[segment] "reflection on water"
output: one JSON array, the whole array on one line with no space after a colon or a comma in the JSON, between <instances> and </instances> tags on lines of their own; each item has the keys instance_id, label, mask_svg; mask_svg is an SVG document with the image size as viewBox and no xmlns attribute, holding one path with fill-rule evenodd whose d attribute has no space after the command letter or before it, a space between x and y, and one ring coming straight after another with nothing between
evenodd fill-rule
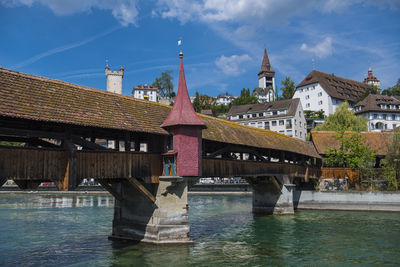
<instances>
[{"instance_id":1,"label":"reflection on water","mask_svg":"<svg viewBox=\"0 0 400 267\"><path fill-rule=\"evenodd\" d=\"M10 194L7 198L0 202L0 208L28 209L33 208L64 208L87 207L114 207L114 198L107 195L64 195L45 194L37 195L39 194L25 195L27 194L20 195L18 194L14 195ZM23 198L30 201L18 201Z\"/></svg>"},{"instance_id":2,"label":"reflection on water","mask_svg":"<svg viewBox=\"0 0 400 267\"><path fill-rule=\"evenodd\" d=\"M324 211L301 211L292 216L253 216L251 212L251 196L207 196L193 195L189 196L191 237L196 242L192 245L175 245L159 246L137 243L114 242L107 240L107 235L111 233L113 210L113 198L102 195L0 194L0 266L176 266L236 266L339 265L397 265L400 252L400 213Z\"/></svg>"}]
</instances>

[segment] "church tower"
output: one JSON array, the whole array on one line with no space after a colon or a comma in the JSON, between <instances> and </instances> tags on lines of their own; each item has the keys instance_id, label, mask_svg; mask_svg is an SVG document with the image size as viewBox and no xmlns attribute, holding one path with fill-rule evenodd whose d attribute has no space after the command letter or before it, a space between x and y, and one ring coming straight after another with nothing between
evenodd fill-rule
<instances>
[{"instance_id":1,"label":"church tower","mask_svg":"<svg viewBox=\"0 0 400 267\"><path fill-rule=\"evenodd\" d=\"M265 47L264 54L264 55L261 68L258 74L259 83L259 87L255 92L261 102L270 102L275 101L275 72L271 67L271 65L268 57L266 48Z\"/></svg>"},{"instance_id":2,"label":"church tower","mask_svg":"<svg viewBox=\"0 0 400 267\"><path fill-rule=\"evenodd\" d=\"M364 83L369 84L367 85L372 85L377 87L380 88L380 81L374 76L373 75L371 66L370 65L368 72L368 76L364 79Z\"/></svg>"},{"instance_id":3,"label":"church tower","mask_svg":"<svg viewBox=\"0 0 400 267\"><path fill-rule=\"evenodd\" d=\"M124 73L124 69L121 65L121 67L119 71L110 69L108 63L105 68L105 73L107 81L107 91L119 94L122 94L122 81Z\"/></svg>"}]
</instances>

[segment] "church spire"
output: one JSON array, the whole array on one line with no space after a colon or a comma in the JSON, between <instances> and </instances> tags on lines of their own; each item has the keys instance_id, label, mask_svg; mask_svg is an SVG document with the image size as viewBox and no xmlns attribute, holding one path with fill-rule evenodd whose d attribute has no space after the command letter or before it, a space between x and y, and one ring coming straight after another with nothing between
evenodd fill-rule
<instances>
[{"instance_id":1,"label":"church spire","mask_svg":"<svg viewBox=\"0 0 400 267\"><path fill-rule=\"evenodd\" d=\"M259 70L259 75L263 73L269 72L274 73L275 73L274 70L272 70L271 66L267 52L266 47L264 50L264 55L260 71Z\"/></svg>"}]
</instances>

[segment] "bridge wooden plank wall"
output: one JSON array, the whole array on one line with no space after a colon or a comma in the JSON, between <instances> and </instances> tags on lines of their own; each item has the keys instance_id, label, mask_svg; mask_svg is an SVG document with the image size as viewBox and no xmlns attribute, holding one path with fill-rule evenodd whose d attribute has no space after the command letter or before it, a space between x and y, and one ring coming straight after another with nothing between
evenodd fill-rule
<instances>
[{"instance_id":1,"label":"bridge wooden plank wall","mask_svg":"<svg viewBox=\"0 0 400 267\"><path fill-rule=\"evenodd\" d=\"M61 150L44 150L24 148L8 148L2 147L0 150L0 177L9 179L20 180L35 180L52 181L59 180L64 174L67 164L67 154Z\"/></svg>"},{"instance_id":2,"label":"bridge wooden plank wall","mask_svg":"<svg viewBox=\"0 0 400 267\"><path fill-rule=\"evenodd\" d=\"M162 173L162 160L160 154L155 154L135 152L90 152L76 151L75 175L78 182L84 178L105 179L113 179L135 177L146 179L146 182L158 182L158 178ZM21 180L59 181L63 179L67 170L68 154L62 150L16 148L0 147L0 177L8 179Z\"/></svg>"},{"instance_id":3,"label":"bridge wooden plank wall","mask_svg":"<svg viewBox=\"0 0 400 267\"><path fill-rule=\"evenodd\" d=\"M154 154L135 152L77 152L77 177L81 179L90 177L98 179L114 179L135 177L139 178L151 179L151 182L158 182L158 178L162 173L162 159L160 154Z\"/></svg>"},{"instance_id":4,"label":"bridge wooden plank wall","mask_svg":"<svg viewBox=\"0 0 400 267\"><path fill-rule=\"evenodd\" d=\"M284 174L293 177L299 177L307 179L310 178L319 178L320 174L320 168L308 166L303 166L286 163L278 163L255 161L243 161L224 159L211 159L203 158L203 177L235 177L258 176L271 176Z\"/></svg>"},{"instance_id":5,"label":"bridge wooden plank wall","mask_svg":"<svg viewBox=\"0 0 400 267\"><path fill-rule=\"evenodd\" d=\"M60 149L35 149L16 147L0 147L0 178L5 179L21 180L50 181L57 182L62 184L69 172L74 172L75 179L78 183L85 178L89 178L109 180L134 177L143 179L147 183L158 183L159 176L162 176L162 154L136 152L92 151L76 151L74 163L71 164L68 152ZM292 177L299 177L307 179L319 178L321 170L318 168L310 166L302 166L293 164L255 161L245 160L245 161L225 159L203 158L203 177L235 177L258 176L288 175Z\"/></svg>"}]
</instances>

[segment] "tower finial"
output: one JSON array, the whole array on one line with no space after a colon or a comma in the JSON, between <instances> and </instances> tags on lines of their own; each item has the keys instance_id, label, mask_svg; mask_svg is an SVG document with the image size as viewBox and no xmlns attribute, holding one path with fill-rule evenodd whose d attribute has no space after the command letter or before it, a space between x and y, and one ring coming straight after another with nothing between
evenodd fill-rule
<instances>
[{"instance_id":1,"label":"tower finial","mask_svg":"<svg viewBox=\"0 0 400 267\"><path fill-rule=\"evenodd\" d=\"M182 38L181 36L178 40L178 47L180 47L179 57L182 59L183 58L182 45Z\"/></svg>"},{"instance_id":2,"label":"tower finial","mask_svg":"<svg viewBox=\"0 0 400 267\"><path fill-rule=\"evenodd\" d=\"M109 61L107 57L106 57L105 61L106 65L106 68L109 68Z\"/></svg>"}]
</instances>

